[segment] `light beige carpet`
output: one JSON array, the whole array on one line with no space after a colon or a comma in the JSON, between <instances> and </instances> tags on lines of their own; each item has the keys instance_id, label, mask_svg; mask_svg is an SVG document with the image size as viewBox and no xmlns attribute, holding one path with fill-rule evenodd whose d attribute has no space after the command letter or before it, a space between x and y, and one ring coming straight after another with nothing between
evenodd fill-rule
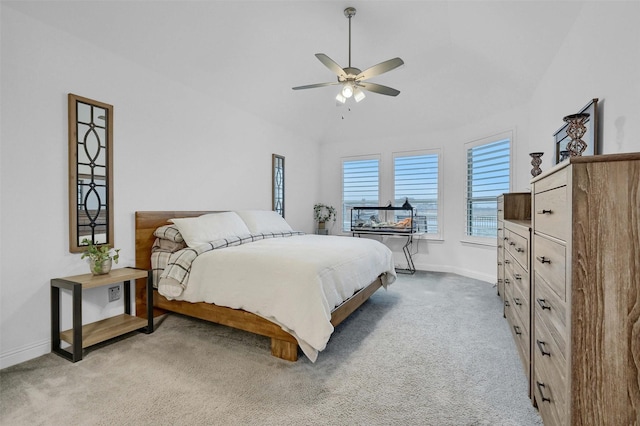
<instances>
[{"instance_id":1,"label":"light beige carpet","mask_svg":"<svg viewBox=\"0 0 640 426\"><path fill-rule=\"evenodd\" d=\"M526 379L506 322L502 316L501 302L491 284L450 274L418 272L413 276L403 275L386 291L380 290L335 331L326 349L314 365L303 356L295 364L271 357L267 338L176 315L169 315L158 321L156 331L150 335L136 333L85 351L84 360L74 364L51 354L0 371L0 424L8 425L396 425L540 425L541 420L527 397Z\"/></svg>"}]
</instances>

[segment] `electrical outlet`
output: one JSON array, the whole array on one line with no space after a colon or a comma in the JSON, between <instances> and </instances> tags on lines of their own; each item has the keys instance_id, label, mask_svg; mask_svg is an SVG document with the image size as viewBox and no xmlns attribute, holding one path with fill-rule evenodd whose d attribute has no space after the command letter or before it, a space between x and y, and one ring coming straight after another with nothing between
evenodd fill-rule
<instances>
[{"instance_id":1,"label":"electrical outlet","mask_svg":"<svg viewBox=\"0 0 640 426\"><path fill-rule=\"evenodd\" d=\"M109 302L112 302L120 299L121 296L120 291L120 286L118 285L119 286L109 287L108 290L109 298Z\"/></svg>"}]
</instances>

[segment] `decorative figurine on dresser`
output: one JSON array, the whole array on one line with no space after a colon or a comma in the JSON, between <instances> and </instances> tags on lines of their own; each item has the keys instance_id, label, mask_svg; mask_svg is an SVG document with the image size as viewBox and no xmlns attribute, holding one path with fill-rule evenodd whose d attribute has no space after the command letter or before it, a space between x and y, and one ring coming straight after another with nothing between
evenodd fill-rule
<instances>
[{"instance_id":1,"label":"decorative figurine on dresser","mask_svg":"<svg viewBox=\"0 0 640 426\"><path fill-rule=\"evenodd\" d=\"M532 179L533 203L533 311L533 371L534 399L545 425L640 425L640 153L591 156L574 156Z\"/></svg>"},{"instance_id":2,"label":"decorative figurine on dresser","mask_svg":"<svg viewBox=\"0 0 640 426\"><path fill-rule=\"evenodd\" d=\"M531 206L531 193L527 192L505 193L498 197L498 236L497 240L498 292L503 301L504 309L503 313L508 322L516 344L529 384L529 395L531 396L531 334L531 312L530 308L531 292L530 280Z\"/></svg>"}]
</instances>

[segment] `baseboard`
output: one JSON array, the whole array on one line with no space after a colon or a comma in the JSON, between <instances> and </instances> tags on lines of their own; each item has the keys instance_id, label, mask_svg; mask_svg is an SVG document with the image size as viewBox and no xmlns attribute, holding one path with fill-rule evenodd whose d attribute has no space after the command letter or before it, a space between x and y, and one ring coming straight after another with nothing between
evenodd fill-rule
<instances>
[{"instance_id":1,"label":"baseboard","mask_svg":"<svg viewBox=\"0 0 640 426\"><path fill-rule=\"evenodd\" d=\"M493 285L496 281L496 277L495 274L484 274L477 271L470 270L458 267L443 265L421 264L416 263L415 266L417 270L424 271L442 272L453 273L463 276L487 282Z\"/></svg>"},{"instance_id":2,"label":"baseboard","mask_svg":"<svg viewBox=\"0 0 640 426\"><path fill-rule=\"evenodd\" d=\"M48 338L47 340L35 343L11 350L0 354L0 370L41 356L51 352L51 342Z\"/></svg>"}]
</instances>

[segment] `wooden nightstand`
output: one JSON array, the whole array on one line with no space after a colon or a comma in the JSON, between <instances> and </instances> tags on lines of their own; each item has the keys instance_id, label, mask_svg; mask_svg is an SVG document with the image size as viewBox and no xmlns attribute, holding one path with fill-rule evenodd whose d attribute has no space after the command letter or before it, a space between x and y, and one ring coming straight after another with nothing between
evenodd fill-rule
<instances>
[{"instance_id":1,"label":"wooden nightstand","mask_svg":"<svg viewBox=\"0 0 640 426\"><path fill-rule=\"evenodd\" d=\"M153 332L153 303L147 303L146 319L131 315L131 280L142 278L147 278L147 301L153 300L152 274L149 270L130 268L113 269L109 274L100 275L86 274L61 278L51 279L51 324L52 352L57 354L73 362L81 360L85 348L132 331L139 330L149 334ZM107 285L120 283L124 284L124 301L125 313L108 318L82 326L82 290ZM73 327L69 330L60 332L60 288L71 290L73 315ZM72 352L61 348L61 339L72 345ZM74 344L74 342L81 342L81 344Z\"/></svg>"}]
</instances>

